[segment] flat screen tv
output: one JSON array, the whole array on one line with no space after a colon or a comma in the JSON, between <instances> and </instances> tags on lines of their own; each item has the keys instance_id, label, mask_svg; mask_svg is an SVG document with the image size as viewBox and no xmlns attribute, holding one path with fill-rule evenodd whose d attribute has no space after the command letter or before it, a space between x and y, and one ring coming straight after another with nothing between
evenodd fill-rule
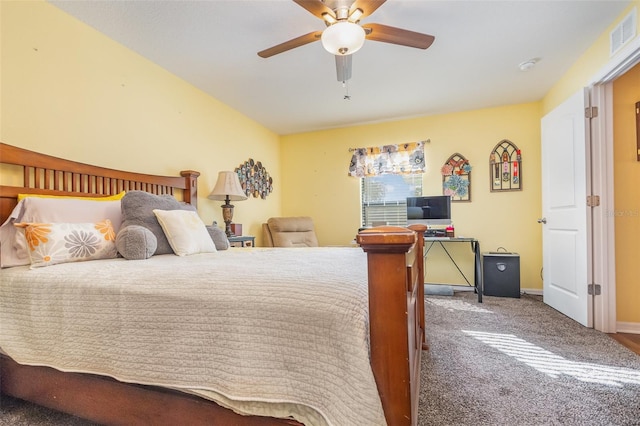
<instances>
[{"instance_id":1,"label":"flat screen tv","mask_svg":"<svg viewBox=\"0 0 640 426\"><path fill-rule=\"evenodd\" d=\"M407 197L407 225L413 224L438 225L449 225L451 222L451 200L450 196L439 195L433 196Z\"/></svg>"}]
</instances>

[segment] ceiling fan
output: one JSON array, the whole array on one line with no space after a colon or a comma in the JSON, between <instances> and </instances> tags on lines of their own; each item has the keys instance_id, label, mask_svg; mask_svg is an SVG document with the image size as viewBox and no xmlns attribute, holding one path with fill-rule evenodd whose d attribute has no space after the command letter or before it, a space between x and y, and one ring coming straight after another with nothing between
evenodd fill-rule
<instances>
[{"instance_id":1,"label":"ceiling fan","mask_svg":"<svg viewBox=\"0 0 640 426\"><path fill-rule=\"evenodd\" d=\"M382 5L387 0L292 0L297 4L324 21L327 28L322 31L316 31L300 36L264 50L258 52L259 57L266 58L320 40L326 50L335 55L338 81L344 82L351 78L351 55L361 48L365 39L423 49L427 49L436 40L434 36L380 24L375 23L359 25L361 19L370 15Z\"/></svg>"}]
</instances>

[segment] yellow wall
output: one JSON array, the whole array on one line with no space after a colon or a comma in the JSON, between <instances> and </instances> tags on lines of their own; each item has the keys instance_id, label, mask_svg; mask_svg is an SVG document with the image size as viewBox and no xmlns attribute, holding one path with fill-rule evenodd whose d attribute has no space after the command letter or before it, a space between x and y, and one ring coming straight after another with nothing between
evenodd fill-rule
<instances>
[{"instance_id":1,"label":"yellow wall","mask_svg":"<svg viewBox=\"0 0 640 426\"><path fill-rule=\"evenodd\" d=\"M640 238L640 189L637 184L640 180L640 163L637 159L635 103L640 101L640 63L613 82L614 100L614 168L615 234L617 308L617 318L619 322L631 322L640 323L640 287L638 283L638 261L640 257L640 249L638 245Z\"/></svg>"},{"instance_id":2,"label":"yellow wall","mask_svg":"<svg viewBox=\"0 0 640 426\"><path fill-rule=\"evenodd\" d=\"M451 154L458 152L468 159L472 167L471 202L453 202L452 215L457 236L476 237L481 243L481 251L493 251L500 247L521 254L521 287L541 289L541 230L536 221L541 211L540 166L540 103L518 105L369 125L286 136L281 138L283 185L283 215L309 214L313 216L321 245L343 245L351 242L360 224L359 179L347 176L351 147L364 147L431 139L425 148L427 170L424 176L423 191L425 195L442 193L441 167ZM495 145L503 139L509 139L522 149L523 157L523 190L503 193L490 192L489 155ZM433 282L443 282L440 276L435 276Z\"/></svg>"},{"instance_id":3,"label":"yellow wall","mask_svg":"<svg viewBox=\"0 0 640 426\"><path fill-rule=\"evenodd\" d=\"M205 199L213 187L219 170L232 170L250 157L263 163L275 180L275 190L266 200L255 198L236 203L234 222L245 223L245 234L260 235L260 224L264 217L279 215L281 202L279 144L278 136L175 76L47 3L39 1L1 2L1 50L2 74L0 101L2 106L0 140L6 143L78 161L109 167L155 174L177 175L180 170L191 169L202 172L198 186L200 215L207 224L215 219L222 225L221 202Z\"/></svg>"},{"instance_id":4,"label":"yellow wall","mask_svg":"<svg viewBox=\"0 0 640 426\"><path fill-rule=\"evenodd\" d=\"M542 103L543 116L552 110L577 91L593 83L592 78L596 76L611 59L609 54L610 48L610 33L615 26L635 7L636 11L640 10L640 0L634 0L631 4L598 38L580 57L561 78L557 81L549 92L544 97ZM640 34L640 19L636 20L637 27L636 34Z\"/></svg>"}]
</instances>

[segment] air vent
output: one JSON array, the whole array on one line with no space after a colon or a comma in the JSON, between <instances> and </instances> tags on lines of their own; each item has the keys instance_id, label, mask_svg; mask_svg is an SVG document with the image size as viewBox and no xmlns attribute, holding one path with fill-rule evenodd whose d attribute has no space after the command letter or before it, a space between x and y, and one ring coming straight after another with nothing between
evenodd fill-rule
<instances>
[{"instance_id":1,"label":"air vent","mask_svg":"<svg viewBox=\"0 0 640 426\"><path fill-rule=\"evenodd\" d=\"M610 34L610 55L614 55L618 51L629 41L635 37L636 33L636 21L637 11L635 7L613 30Z\"/></svg>"}]
</instances>

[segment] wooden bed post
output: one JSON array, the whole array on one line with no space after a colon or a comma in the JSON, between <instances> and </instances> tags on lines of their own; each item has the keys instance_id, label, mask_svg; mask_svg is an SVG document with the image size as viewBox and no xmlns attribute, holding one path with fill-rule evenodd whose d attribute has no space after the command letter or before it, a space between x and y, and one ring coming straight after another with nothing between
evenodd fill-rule
<instances>
[{"instance_id":1,"label":"wooden bed post","mask_svg":"<svg viewBox=\"0 0 640 426\"><path fill-rule=\"evenodd\" d=\"M420 280L420 285L417 289L417 294L420 314L419 318L420 322L419 323L423 338L422 349L427 351L429 348L426 339L425 310L425 305L424 282L425 272L424 268L425 264L424 257L424 234L427 229L426 225L414 224L407 227L417 233L417 246L416 248L417 252L416 256L423 261L417 262L417 266L419 271L418 275Z\"/></svg>"},{"instance_id":2,"label":"wooden bed post","mask_svg":"<svg viewBox=\"0 0 640 426\"><path fill-rule=\"evenodd\" d=\"M191 170L180 171L181 176L185 177L185 189L183 197L183 201L197 208L197 180L201 173Z\"/></svg>"},{"instance_id":3,"label":"wooden bed post","mask_svg":"<svg viewBox=\"0 0 640 426\"><path fill-rule=\"evenodd\" d=\"M368 260L371 363L388 425L416 425L419 389L421 353L425 341L424 334L424 307L423 234L426 227L417 225L415 231L404 228L383 227L366 230L358 234L357 241L367 254Z\"/></svg>"}]
</instances>

